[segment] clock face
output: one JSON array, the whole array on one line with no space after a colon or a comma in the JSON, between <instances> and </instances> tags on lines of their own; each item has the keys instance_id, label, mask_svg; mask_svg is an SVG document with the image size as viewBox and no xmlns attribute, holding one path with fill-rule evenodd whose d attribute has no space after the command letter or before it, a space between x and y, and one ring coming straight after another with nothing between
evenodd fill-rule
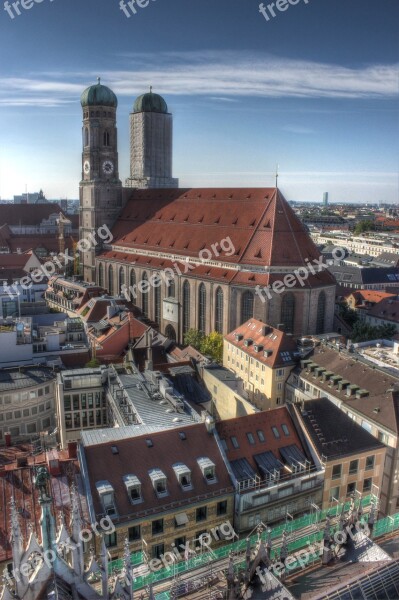
<instances>
[{"instance_id":1,"label":"clock face","mask_svg":"<svg viewBox=\"0 0 399 600\"><path fill-rule=\"evenodd\" d=\"M102 167L103 171L106 175L110 175L112 174L114 170L114 166L112 161L108 160L106 160L105 162L104 160Z\"/></svg>"},{"instance_id":2,"label":"clock face","mask_svg":"<svg viewBox=\"0 0 399 600\"><path fill-rule=\"evenodd\" d=\"M84 163L84 173L88 174L90 171L90 163L87 159Z\"/></svg>"}]
</instances>

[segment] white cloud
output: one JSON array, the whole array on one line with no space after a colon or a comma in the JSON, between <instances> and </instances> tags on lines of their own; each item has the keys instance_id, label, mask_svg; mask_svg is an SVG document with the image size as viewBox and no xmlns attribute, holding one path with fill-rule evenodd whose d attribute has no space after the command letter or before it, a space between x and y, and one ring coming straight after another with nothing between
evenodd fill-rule
<instances>
[{"instance_id":1,"label":"white cloud","mask_svg":"<svg viewBox=\"0 0 399 600\"><path fill-rule=\"evenodd\" d=\"M147 89L151 83L155 90L167 96L203 96L217 100L230 101L241 97L276 98L319 98L342 99L391 98L398 96L398 65L363 65L353 67L291 59L285 59L263 54L252 54L248 52L204 51L205 52L119 55L118 59L129 66L122 70L104 71L102 75L103 81L119 95L131 98ZM23 78L0 78L0 104L18 105L27 103L46 106L55 106L77 100L81 92L91 81L95 82L98 72L84 73L80 72L60 73L53 72L32 74Z\"/></svg>"}]
</instances>

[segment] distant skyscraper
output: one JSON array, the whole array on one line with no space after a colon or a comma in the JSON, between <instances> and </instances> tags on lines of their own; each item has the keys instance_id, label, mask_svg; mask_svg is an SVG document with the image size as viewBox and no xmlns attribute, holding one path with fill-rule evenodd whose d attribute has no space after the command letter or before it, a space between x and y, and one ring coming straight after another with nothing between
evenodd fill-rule
<instances>
[{"instance_id":1,"label":"distant skyscraper","mask_svg":"<svg viewBox=\"0 0 399 600\"><path fill-rule=\"evenodd\" d=\"M326 191L323 195L323 204L326 208L328 206L329 198L329 193L327 192Z\"/></svg>"}]
</instances>

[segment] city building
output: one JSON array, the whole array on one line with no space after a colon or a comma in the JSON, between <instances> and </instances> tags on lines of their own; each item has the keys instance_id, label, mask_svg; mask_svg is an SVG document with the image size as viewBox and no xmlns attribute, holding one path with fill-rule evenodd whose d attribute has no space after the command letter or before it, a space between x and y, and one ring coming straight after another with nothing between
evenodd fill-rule
<instances>
[{"instance_id":1,"label":"city building","mask_svg":"<svg viewBox=\"0 0 399 600\"><path fill-rule=\"evenodd\" d=\"M391 325L395 327L398 332L399 330L399 297L396 295L392 297L386 297L374 305L367 313L365 319L366 322L373 326Z\"/></svg>"},{"instance_id":2,"label":"city building","mask_svg":"<svg viewBox=\"0 0 399 600\"><path fill-rule=\"evenodd\" d=\"M112 229L112 240L82 252L80 261L84 280L106 288L110 295L127 293L134 303L170 338L181 342L188 329L195 328L207 334L214 330L225 334L252 317L262 319L274 326L285 321L285 315L291 312L292 334L316 333L318 308L321 304L325 309L324 332L332 329L335 283L332 276L325 270L309 275L305 285L290 281L290 289L281 295L273 292L270 299L254 293L258 286L265 287L279 281L298 268L307 268L308 263L318 259L319 255L306 230L278 189L178 189L171 175L172 153L171 134L171 118L164 100L151 92L137 100L131 119L131 185L140 185L141 189L123 188L119 179L116 119L117 99L114 93L99 82L83 92L81 99L83 114L83 134L80 237L85 238L105 224ZM164 138L161 130L149 131L151 125L164 128Z\"/></svg>"},{"instance_id":3,"label":"city building","mask_svg":"<svg viewBox=\"0 0 399 600\"><path fill-rule=\"evenodd\" d=\"M371 494L378 497L381 488L386 450L385 446L325 397L315 400L307 400L301 411L298 405L294 405L293 409L297 422L301 424L303 434L312 452L324 466L325 470L324 476L323 497L321 505L321 509L329 509L334 502L341 503L358 496L362 497Z\"/></svg>"},{"instance_id":4,"label":"city building","mask_svg":"<svg viewBox=\"0 0 399 600\"><path fill-rule=\"evenodd\" d=\"M365 320L370 310L382 300L396 297L396 295L376 290L357 290L359 291L352 292L344 299L350 309L355 310L360 320Z\"/></svg>"},{"instance_id":5,"label":"city building","mask_svg":"<svg viewBox=\"0 0 399 600\"><path fill-rule=\"evenodd\" d=\"M276 409L218 422L216 427L227 460L233 475L236 497L234 526L238 533L252 532L256 525L262 522L269 525L286 520L289 513L291 517L310 512L312 504L321 505L324 475L324 467L315 455L313 459L301 441L287 408L283 407Z\"/></svg>"},{"instance_id":6,"label":"city building","mask_svg":"<svg viewBox=\"0 0 399 600\"><path fill-rule=\"evenodd\" d=\"M385 464L380 492L380 511L386 515L395 514L399 507L399 445L398 441L399 427L399 378L369 362L361 354L350 353L326 343L321 343L308 358L302 359L300 365L291 373L286 386L286 398L288 402L305 402L305 411L307 401L325 397L387 447Z\"/></svg>"},{"instance_id":7,"label":"city building","mask_svg":"<svg viewBox=\"0 0 399 600\"><path fill-rule=\"evenodd\" d=\"M250 319L225 336L223 350L223 364L237 375L242 381L249 398L255 406L263 410L280 405L284 402L285 394L285 383L289 374L299 358L298 348L291 335L286 334L283 330L272 327L256 319ZM317 333L324 331L325 306L319 306L320 311L317 317ZM287 321L293 318L293 314L288 312L285 316L286 323L281 324L281 328L291 329Z\"/></svg>"},{"instance_id":8,"label":"city building","mask_svg":"<svg viewBox=\"0 0 399 600\"><path fill-rule=\"evenodd\" d=\"M380 268L372 267L362 268L346 265L342 263L329 266L328 268L335 278L337 283L340 287L347 288L348 292L353 289L360 290L375 290L386 291L391 287L398 287L399 283L399 273L397 268Z\"/></svg>"},{"instance_id":9,"label":"city building","mask_svg":"<svg viewBox=\"0 0 399 600\"><path fill-rule=\"evenodd\" d=\"M55 384L56 374L53 369L36 366L27 366L13 369L0 368L0 445L15 443L22 440L37 439L41 433L51 433L55 427Z\"/></svg>"},{"instance_id":10,"label":"city building","mask_svg":"<svg viewBox=\"0 0 399 600\"><path fill-rule=\"evenodd\" d=\"M212 539L215 548L223 542L223 537L217 534L218 528L225 522L232 524L234 512L234 490L216 438L211 429L204 422L172 428L164 431L155 431L150 428L130 437L116 437L110 429L112 437L107 439L106 433L84 432L79 450L79 458L84 478L87 503L91 522L95 523L106 514L110 516L116 528L115 534L106 541L108 550L112 558L122 557L124 539L129 538L130 551L143 551L149 562L175 550L180 553L180 561L188 560L185 543L190 543L190 548L198 546L202 534L214 531L215 535Z\"/></svg>"},{"instance_id":11,"label":"city building","mask_svg":"<svg viewBox=\"0 0 399 600\"><path fill-rule=\"evenodd\" d=\"M204 365L201 371L202 378L205 385L211 396L211 405L207 409L215 419L220 420L230 419L254 413L260 411L250 399L248 393L245 389L243 380L232 371L224 367L212 363L208 365Z\"/></svg>"},{"instance_id":12,"label":"city building","mask_svg":"<svg viewBox=\"0 0 399 600\"><path fill-rule=\"evenodd\" d=\"M51 319L46 319L46 324L41 324L40 317L46 315L39 315L32 317L25 316L15 318L11 316L0 318L0 364L2 368L14 366L37 364L46 364L52 366L68 366L70 367L83 366L90 360L89 351L84 326L81 320L77 318L67 318L61 314L61 320L57 321L57 315L53 315Z\"/></svg>"},{"instance_id":13,"label":"city building","mask_svg":"<svg viewBox=\"0 0 399 600\"><path fill-rule=\"evenodd\" d=\"M80 309L84 308L90 299L101 296L107 292L102 287L73 279L67 279L60 276L55 276L50 278L45 296L48 306L66 313L74 318L80 314Z\"/></svg>"}]
</instances>

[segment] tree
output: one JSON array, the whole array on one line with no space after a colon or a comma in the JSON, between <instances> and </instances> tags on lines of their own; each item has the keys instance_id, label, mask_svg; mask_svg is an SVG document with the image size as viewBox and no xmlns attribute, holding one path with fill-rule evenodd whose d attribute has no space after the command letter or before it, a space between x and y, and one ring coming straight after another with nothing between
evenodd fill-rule
<instances>
[{"instance_id":1,"label":"tree","mask_svg":"<svg viewBox=\"0 0 399 600\"><path fill-rule=\"evenodd\" d=\"M396 333L396 329L395 325L390 325L386 324L379 326L373 326L369 324L364 322L359 321L355 323L353 329L352 338L352 342L356 343L378 339L386 339L392 337Z\"/></svg>"},{"instance_id":2,"label":"tree","mask_svg":"<svg viewBox=\"0 0 399 600\"><path fill-rule=\"evenodd\" d=\"M100 366L100 362L96 358L92 358L85 366L85 368L95 368Z\"/></svg>"},{"instance_id":3,"label":"tree","mask_svg":"<svg viewBox=\"0 0 399 600\"><path fill-rule=\"evenodd\" d=\"M347 303L342 301L339 305L339 314L342 319L351 327L355 326L354 325L358 320L358 315L356 311L349 307Z\"/></svg>"},{"instance_id":4,"label":"tree","mask_svg":"<svg viewBox=\"0 0 399 600\"><path fill-rule=\"evenodd\" d=\"M222 364L223 356L223 335L213 330L209 335L205 337L201 345L201 351L203 355L209 356L215 361Z\"/></svg>"},{"instance_id":5,"label":"tree","mask_svg":"<svg viewBox=\"0 0 399 600\"><path fill-rule=\"evenodd\" d=\"M373 221L371 220L364 220L366 221L359 222L356 226L354 231L355 235L358 235L365 232L370 231L375 229L375 225Z\"/></svg>"},{"instance_id":6,"label":"tree","mask_svg":"<svg viewBox=\"0 0 399 600\"><path fill-rule=\"evenodd\" d=\"M184 336L184 344L188 346L189 345L193 346L195 348L200 351L201 351L201 345L205 337L203 333L198 330L194 329L189 329Z\"/></svg>"}]
</instances>

